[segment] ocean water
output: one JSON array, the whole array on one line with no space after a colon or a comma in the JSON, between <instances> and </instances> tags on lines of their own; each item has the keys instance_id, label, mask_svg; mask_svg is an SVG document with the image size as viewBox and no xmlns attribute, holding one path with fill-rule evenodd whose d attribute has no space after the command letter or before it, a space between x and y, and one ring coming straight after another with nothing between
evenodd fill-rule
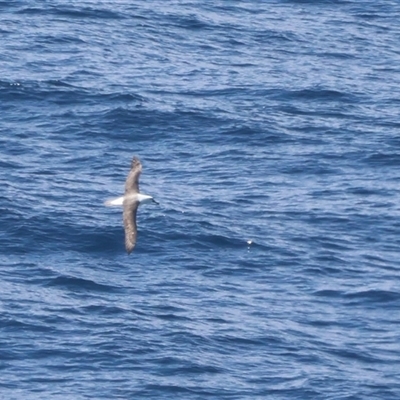
<instances>
[{"instance_id":1,"label":"ocean water","mask_svg":"<svg viewBox=\"0 0 400 400\"><path fill-rule=\"evenodd\" d=\"M400 399L400 382L400 10L399 1L227 1L28 1L0 1L0 399L352 399ZM139 207L137 246L129 257L125 252L121 210L103 207L104 200L122 194L131 159L135 154L142 160L141 191L153 195L161 204Z\"/></svg>"}]
</instances>

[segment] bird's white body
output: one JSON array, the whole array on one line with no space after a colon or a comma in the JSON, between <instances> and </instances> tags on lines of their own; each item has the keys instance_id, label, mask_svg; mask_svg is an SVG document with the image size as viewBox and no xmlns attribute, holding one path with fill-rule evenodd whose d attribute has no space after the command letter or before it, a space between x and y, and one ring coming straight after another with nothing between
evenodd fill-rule
<instances>
[{"instance_id":1,"label":"bird's white body","mask_svg":"<svg viewBox=\"0 0 400 400\"><path fill-rule=\"evenodd\" d=\"M123 204L124 196L122 196L117 198L108 200L103 203L107 206L111 206L109 207L116 206L122 206Z\"/></svg>"},{"instance_id":2,"label":"bird's white body","mask_svg":"<svg viewBox=\"0 0 400 400\"><path fill-rule=\"evenodd\" d=\"M106 201L105 204L107 206L123 206L124 201L127 197L128 199L133 201L137 201L142 204L147 203L151 201L153 201L153 197L151 196L140 193L132 193L134 194L130 194L113 199Z\"/></svg>"},{"instance_id":3,"label":"bird's white body","mask_svg":"<svg viewBox=\"0 0 400 400\"><path fill-rule=\"evenodd\" d=\"M137 201L142 204L151 202L155 202L152 196L146 195L141 193L137 193L136 198Z\"/></svg>"}]
</instances>

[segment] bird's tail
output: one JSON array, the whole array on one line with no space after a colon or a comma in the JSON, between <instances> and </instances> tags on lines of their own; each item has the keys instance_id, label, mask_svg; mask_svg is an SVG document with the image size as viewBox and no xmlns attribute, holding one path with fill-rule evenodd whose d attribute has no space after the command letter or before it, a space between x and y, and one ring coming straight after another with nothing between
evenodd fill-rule
<instances>
[{"instance_id":1,"label":"bird's tail","mask_svg":"<svg viewBox=\"0 0 400 400\"><path fill-rule=\"evenodd\" d=\"M104 204L109 207L116 206L123 206L124 196L122 196L117 198L107 200Z\"/></svg>"}]
</instances>

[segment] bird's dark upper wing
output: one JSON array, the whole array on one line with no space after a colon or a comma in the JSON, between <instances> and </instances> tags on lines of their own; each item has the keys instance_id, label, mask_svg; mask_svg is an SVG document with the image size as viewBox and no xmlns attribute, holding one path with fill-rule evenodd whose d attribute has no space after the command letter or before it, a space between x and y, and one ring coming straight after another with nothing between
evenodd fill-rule
<instances>
[{"instance_id":1,"label":"bird's dark upper wing","mask_svg":"<svg viewBox=\"0 0 400 400\"><path fill-rule=\"evenodd\" d=\"M137 157L133 157L131 164L131 168L125 183L125 193L127 193L133 191L135 192L139 192L139 177L142 170L142 166L141 163Z\"/></svg>"},{"instance_id":2,"label":"bird's dark upper wing","mask_svg":"<svg viewBox=\"0 0 400 400\"><path fill-rule=\"evenodd\" d=\"M137 233L136 215L139 202L137 201L129 202L131 201L124 201L123 210L123 219L125 234L125 247L128 254L130 254L134 248L136 243Z\"/></svg>"}]
</instances>

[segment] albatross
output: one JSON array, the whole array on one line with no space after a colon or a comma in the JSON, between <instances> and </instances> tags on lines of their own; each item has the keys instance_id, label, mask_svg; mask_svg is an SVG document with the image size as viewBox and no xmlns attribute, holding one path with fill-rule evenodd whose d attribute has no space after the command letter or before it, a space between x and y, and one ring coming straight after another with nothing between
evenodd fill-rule
<instances>
[{"instance_id":1,"label":"albatross","mask_svg":"<svg viewBox=\"0 0 400 400\"><path fill-rule=\"evenodd\" d=\"M137 235L137 230L136 217L138 206L143 203L153 202L158 204L152 196L146 195L139 192L139 179L142 169L142 165L140 161L137 157L133 157L131 164L131 168L126 180L125 187L125 195L105 202L105 206L123 206L123 221L125 233L125 247L128 254L130 254L135 247Z\"/></svg>"}]
</instances>

